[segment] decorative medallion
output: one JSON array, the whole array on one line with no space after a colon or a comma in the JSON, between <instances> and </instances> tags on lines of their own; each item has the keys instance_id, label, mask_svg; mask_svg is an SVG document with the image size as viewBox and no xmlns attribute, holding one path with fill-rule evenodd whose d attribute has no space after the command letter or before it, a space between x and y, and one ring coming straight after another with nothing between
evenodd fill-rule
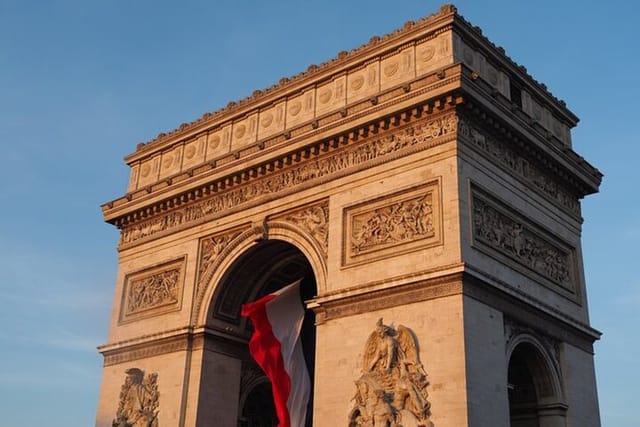
<instances>
[{"instance_id":1,"label":"decorative medallion","mask_svg":"<svg viewBox=\"0 0 640 427\"><path fill-rule=\"evenodd\" d=\"M112 427L158 427L159 399L159 395L157 380L158 376L156 372L147 375L141 370L137 368L130 368L125 371L127 375L121 389L116 417L112 423Z\"/></svg>"},{"instance_id":2,"label":"decorative medallion","mask_svg":"<svg viewBox=\"0 0 640 427\"><path fill-rule=\"evenodd\" d=\"M290 116L296 116L301 111L302 107L301 103L299 101L294 103L289 107Z\"/></svg>"},{"instance_id":3,"label":"decorative medallion","mask_svg":"<svg viewBox=\"0 0 640 427\"><path fill-rule=\"evenodd\" d=\"M410 329L400 325L396 328L384 325L381 317L377 323L375 331L371 333L365 345L363 360L362 374L355 383L357 390L353 398L355 404L349 415L349 427L393 427L397 426L410 427L433 427L430 417L430 406L427 389L429 382L425 371L419 359L417 340Z\"/></svg>"},{"instance_id":4,"label":"decorative medallion","mask_svg":"<svg viewBox=\"0 0 640 427\"><path fill-rule=\"evenodd\" d=\"M364 76L360 75L354 78L351 83L351 88L356 91L360 89L361 89L364 84L365 80Z\"/></svg>"},{"instance_id":5,"label":"decorative medallion","mask_svg":"<svg viewBox=\"0 0 640 427\"><path fill-rule=\"evenodd\" d=\"M332 93L331 89L327 89L325 90L319 94L319 97L320 103L325 104L329 102L331 98L332 94Z\"/></svg>"}]
</instances>

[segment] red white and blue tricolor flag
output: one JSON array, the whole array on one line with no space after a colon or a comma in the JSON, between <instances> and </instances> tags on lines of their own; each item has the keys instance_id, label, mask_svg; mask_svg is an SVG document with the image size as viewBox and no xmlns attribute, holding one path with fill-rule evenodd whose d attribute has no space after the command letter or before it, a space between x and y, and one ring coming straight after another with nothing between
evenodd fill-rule
<instances>
[{"instance_id":1,"label":"red white and blue tricolor flag","mask_svg":"<svg viewBox=\"0 0 640 427\"><path fill-rule=\"evenodd\" d=\"M304 308L301 301L299 292L300 280L254 302L243 305L241 315L250 318L254 326L254 332L249 343L250 354L271 381L275 407L279 422L278 427L304 427L310 392L310 381L301 345L300 334L304 317Z\"/></svg>"}]
</instances>

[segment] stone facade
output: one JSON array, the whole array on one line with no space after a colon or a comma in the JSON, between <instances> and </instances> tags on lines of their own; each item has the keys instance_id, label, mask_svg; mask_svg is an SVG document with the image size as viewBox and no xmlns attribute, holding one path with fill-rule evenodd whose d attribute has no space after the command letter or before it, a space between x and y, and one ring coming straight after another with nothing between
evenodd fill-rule
<instances>
[{"instance_id":1,"label":"stone facade","mask_svg":"<svg viewBox=\"0 0 640 427\"><path fill-rule=\"evenodd\" d=\"M593 368L593 343L600 334L589 326L581 251L581 198L598 190L601 174L573 151L570 132L578 118L448 5L438 12L293 77L141 145L125 159L132 170L127 194L102 206L105 220L121 230L113 312L107 344L99 348L105 362L96 426L246 426L254 415L263 378L248 356L249 324L238 315L240 305L301 277L308 315L303 332L314 382L313 426L392 426L525 426L532 418L541 426L600 426ZM130 397L132 388L145 398L143 404ZM140 421L133 422L132 408L137 408Z\"/></svg>"}]
</instances>

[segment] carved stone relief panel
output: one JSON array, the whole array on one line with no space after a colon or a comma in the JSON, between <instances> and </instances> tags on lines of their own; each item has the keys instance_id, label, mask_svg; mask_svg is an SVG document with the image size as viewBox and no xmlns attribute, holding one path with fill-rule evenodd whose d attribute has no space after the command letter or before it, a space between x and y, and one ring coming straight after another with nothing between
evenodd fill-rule
<instances>
[{"instance_id":1,"label":"carved stone relief panel","mask_svg":"<svg viewBox=\"0 0 640 427\"><path fill-rule=\"evenodd\" d=\"M566 189L556 180L526 159L504 143L489 135L462 116L459 121L459 134L472 143L474 147L514 175L525 181L530 187L570 213L575 217L580 217L580 206L577 197Z\"/></svg>"},{"instance_id":2,"label":"carved stone relief panel","mask_svg":"<svg viewBox=\"0 0 640 427\"><path fill-rule=\"evenodd\" d=\"M352 399L355 403L348 417L348 427L369 427L412 426L433 427L427 389L429 382L423 366L419 359L417 339L412 331L407 327L400 325L395 328L383 324L382 319L378 319L376 330L371 333L365 345L363 360L362 374L356 381L356 393Z\"/></svg>"},{"instance_id":3,"label":"carved stone relief panel","mask_svg":"<svg viewBox=\"0 0 640 427\"><path fill-rule=\"evenodd\" d=\"M198 278L196 284L196 295L198 295L206 286L215 270L215 265L231 241L237 237L249 227L247 226L241 226L241 227L228 230L201 238L200 242L198 266Z\"/></svg>"},{"instance_id":4,"label":"carved stone relief panel","mask_svg":"<svg viewBox=\"0 0 640 427\"><path fill-rule=\"evenodd\" d=\"M416 45L416 74L419 75L425 74L431 72L444 65L452 62L452 45L451 35L447 33L444 33Z\"/></svg>"},{"instance_id":5,"label":"carved stone relief panel","mask_svg":"<svg viewBox=\"0 0 640 427\"><path fill-rule=\"evenodd\" d=\"M275 216L273 219L279 221L286 221L292 223L301 228L311 236L322 250L325 257L327 256L328 252L329 214L329 209L328 200L325 200L288 212L284 214Z\"/></svg>"},{"instance_id":6,"label":"carved stone relief panel","mask_svg":"<svg viewBox=\"0 0 640 427\"><path fill-rule=\"evenodd\" d=\"M250 116L233 124L232 131L232 149L235 150L256 141L258 125L258 114L253 114Z\"/></svg>"},{"instance_id":7,"label":"carved stone relief panel","mask_svg":"<svg viewBox=\"0 0 640 427\"><path fill-rule=\"evenodd\" d=\"M315 111L315 89L309 89L302 94L294 97L288 100L287 103L286 127L291 127L309 120L313 119Z\"/></svg>"},{"instance_id":8,"label":"carved stone relief panel","mask_svg":"<svg viewBox=\"0 0 640 427\"><path fill-rule=\"evenodd\" d=\"M316 115L322 115L328 112L345 106L346 98L346 76L341 76L325 84L318 87L316 93Z\"/></svg>"},{"instance_id":9,"label":"carved stone relief panel","mask_svg":"<svg viewBox=\"0 0 640 427\"><path fill-rule=\"evenodd\" d=\"M386 89L412 79L415 77L415 56L413 47L408 47L398 53L381 60L380 67L380 73L381 89Z\"/></svg>"},{"instance_id":10,"label":"carved stone relief panel","mask_svg":"<svg viewBox=\"0 0 640 427\"><path fill-rule=\"evenodd\" d=\"M158 374L154 373L146 375L144 371L136 367L125 370L126 376L124 383L121 388L116 416L112 423L112 427L159 427L158 419L159 407Z\"/></svg>"},{"instance_id":11,"label":"carved stone relief panel","mask_svg":"<svg viewBox=\"0 0 640 427\"><path fill-rule=\"evenodd\" d=\"M188 169L194 166L203 162L205 158L207 141L207 136L205 132L187 142L184 147L184 151L182 163L182 170Z\"/></svg>"},{"instance_id":12,"label":"carved stone relief panel","mask_svg":"<svg viewBox=\"0 0 640 427\"><path fill-rule=\"evenodd\" d=\"M350 265L389 256L393 256L442 243L440 189L439 181L435 180L430 183L348 207L344 210L343 243L343 265Z\"/></svg>"},{"instance_id":13,"label":"carved stone relief panel","mask_svg":"<svg viewBox=\"0 0 640 427\"><path fill-rule=\"evenodd\" d=\"M139 176L138 181L137 188L142 188L147 185L157 181L160 168L161 160L160 155L156 155L151 158L146 160L141 163Z\"/></svg>"},{"instance_id":14,"label":"carved stone relief panel","mask_svg":"<svg viewBox=\"0 0 640 427\"><path fill-rule=\"evenodd\" d=\"M128 274L125 278L123 297L120 313L120 322L126 322L181 309L184 275L185 257L179 259L134 273Z\"/></svg>"},{"instance_id":15,"label":"carved stone relief panel","mask_svg":"<svg viewBox=\"0 0 640 427\"><path fill-rule=\"evenodd\" d=\"M261 112L260 111L258 131L258 139L263 139L273 135L284 130L285 120L285 109L286 105L284 101Z\"/></svg>"},{"instance_id":16,"label":"carved stone relief panel","mask_svg":"<svg viewBox=\"0 0 640 427\"><path fill-rule=\"evenodd\" d=\"M227 125L219 129L208 134L206 157L207 161L226 153L230 151L231 137L231 133L232 129L231 125Z\"/></svg>"},{"instance_id":17,"label":"carved stone relief panel","mask_svg":"<svg viewBox=\"0 0 640 427\"><path fill-rule=\"evenodd\" d=\"M448 141L443 137L452 137L458 129L458 120L455 113L450 113L364 141L360 144L317 157L305 162L265 176L225 191L221 191L206 199L149 219L125 227L121 234L120 244L127 244L190 223L213 217L219 213L238 206L265 199L288 190L293 191L299 186L337 176L349 170L356 170L373 165L374 160L388 156L399 155L412 149L422 149L430 147L438 141Z\"/></svg>"},{"instance_id":18,"label":"carved stone relief panel","mask_svg":"<svg viewBox=\"0 0 640 427\"><path fill-rule=\"evenodd\" d=\"M159 180L165 178L180 171L182 164L182 160L183 146L178 146L161 154L161 158L160 165Z\"/></svg>"},{"instance_id":19,"label":"carved stone relief panel","mask_svg":"<svg viewBox=\"0 0 640 427\"><path fill-rule=\"evenodd\" d=\"M350 72L348 76L347 103L351 103L373 95L379 91L379 61L374 62L369 64L364 68Z\"/></svg>"},{"instance_id":20,"label":"carved stone relief panel","mask_svg":"<svg viewBox=\"0 0 640 427\"><path fill-rule=\"evenodd\" d=\"M534 224L522 215L478 188L472 187L472 193L471 197L473 246L499 259L511 261L515 261L516 268L521 266L526 267L526 272L533 272L539 277L543 279L541 282L550 286L555 290L562 290L571 294L575 294L577 287L575 283L575 249L566 243L560 241L549 232ZM515 266L510 261L508 265Z\"/></svg>"}]
</instances>

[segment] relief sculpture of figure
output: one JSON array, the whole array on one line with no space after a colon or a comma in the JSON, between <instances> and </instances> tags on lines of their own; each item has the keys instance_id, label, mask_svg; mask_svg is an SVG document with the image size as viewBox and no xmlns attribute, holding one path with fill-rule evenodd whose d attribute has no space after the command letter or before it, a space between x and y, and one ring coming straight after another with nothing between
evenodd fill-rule
<instances>
[{"instance_id":1,"label":"relief sculpture of figure","mask_svg":"<svg viewBox=\"0 0 640 427\"><path fill-rule=\"evenodd\" d=\"M157 384L157 374L154 373L149 375L145 378L144 372L137 368L131 368L124 372L128 374L121 389L120 400L116 416L112 424L113 427L158 427L158 403L159 394Z\"/></svg>"},{"instance_id":2,"label":"relief sculpture of figure","mask_svg":"<svg viewBox=\"0 0 640 427\"><path fill-rule=\"evenodd\" d=\"M356 382L357 391L353 399L355 403L349 415L349 427L432 427L427 389L428 381L426 373L419 359L416 339L412 331L401 325L395 328L385 325L380 318L376 324L376 328L367 339L363 356L362 374Z\"/></svg>"}]
</instances>

